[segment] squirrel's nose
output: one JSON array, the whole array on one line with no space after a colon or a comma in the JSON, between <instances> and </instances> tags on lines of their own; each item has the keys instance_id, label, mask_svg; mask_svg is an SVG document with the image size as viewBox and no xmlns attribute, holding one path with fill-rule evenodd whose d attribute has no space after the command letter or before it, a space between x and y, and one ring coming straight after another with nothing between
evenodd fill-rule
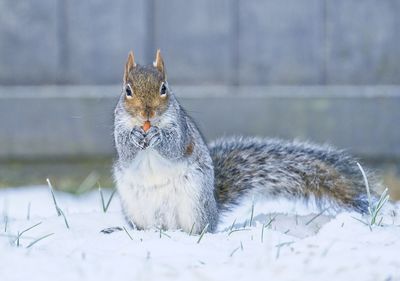
<instances>
[{"instance_id":1,"label":"squirrel's nose","mask_svg":"<svg viewBox=\"0 0 400 281\"><path fill-rule=\"evenodd\" d=\"M148 120L154 117L155 115L155 111L151 109L145 109L145 110L141 112L142 117Z\"/></svg>"}]
</instances>

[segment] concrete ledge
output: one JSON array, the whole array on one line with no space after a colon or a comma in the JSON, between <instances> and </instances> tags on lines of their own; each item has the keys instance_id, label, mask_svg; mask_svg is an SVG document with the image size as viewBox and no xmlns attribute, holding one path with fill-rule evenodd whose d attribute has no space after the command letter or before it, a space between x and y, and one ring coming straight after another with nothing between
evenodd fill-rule
<instances>
[{"instance_id":1,"label":"concrete ledge","mask_svg":"<svg viewBox=\"0 0 400 281\"><path fill-rule=\"evenodd\" d=\"M400 112L400 86L374 86L368 87L346 86L241 87L219 86L177 86L173 88L184 106L197 121L207 139L211 140L222 135L254 135L287 138L298 138L330 143L338 147L348 149L353 153L369 159L400 159L400 132L399 128ZM47 158L109 157L114 154L112 136L112 113L120 91L120 85L107 86L50 86L0 87L0 160Z\"/></svg>"}]
</instances>

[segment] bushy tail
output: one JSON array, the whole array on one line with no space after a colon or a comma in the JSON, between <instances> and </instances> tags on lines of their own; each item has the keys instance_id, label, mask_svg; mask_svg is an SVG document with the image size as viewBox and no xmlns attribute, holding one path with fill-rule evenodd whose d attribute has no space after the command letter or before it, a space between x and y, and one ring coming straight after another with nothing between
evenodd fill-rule
<instances>
[{"instance_id":1,"label":"bushy tail","mask_svg":"<svg viewBox=\"0 0 400 281\"><path fill-rule=\"evenodd\" d=\"M328 202L329 206L336 209L354 210L363 213L368 213L368 198L363 177L355 159L343 152L326 145L321 146L303 142L294 141L290 142L274 139L244 138L232 138L216 140L209 146L214 165L215 179L215 194L220 210L228 209L239 202L242 197L251 192L270 198L283 197L290 199L306 199L315 198L315 202L322 208ZM375 189L379 184L369 172L368 177L372 198L376 197Z\"/></svg>"}]
</instances>

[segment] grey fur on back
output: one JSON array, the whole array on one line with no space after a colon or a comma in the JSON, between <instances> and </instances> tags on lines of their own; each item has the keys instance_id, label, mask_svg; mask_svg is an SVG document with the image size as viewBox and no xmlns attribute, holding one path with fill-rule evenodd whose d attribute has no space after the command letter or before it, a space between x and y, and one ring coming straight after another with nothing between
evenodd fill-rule
<instances>
[{"instance_id":1,"label":"grey fur on back","mask_svg":"<svg viewBox=\"0 0 400 281\"><path fill-rule=\"evenodd\" d=\"M256 189L262 194L270 198L283 197L290 199L306 199L315 198L317 205L321 206L323 202L329 202L332 208L353 210L363 213L367 213L368 203L366 190L361 172L356 164L356 160L343 151L335 149L327 145L318 145L305 142L245 137L233 137L220 139L210 144L210 152L214 163L215 183L215 192L219 209L228 210L236 204L250 191ZM378 184L373 177L369 176L370 185L375 188Z\"/></svg>"}]
</instances>

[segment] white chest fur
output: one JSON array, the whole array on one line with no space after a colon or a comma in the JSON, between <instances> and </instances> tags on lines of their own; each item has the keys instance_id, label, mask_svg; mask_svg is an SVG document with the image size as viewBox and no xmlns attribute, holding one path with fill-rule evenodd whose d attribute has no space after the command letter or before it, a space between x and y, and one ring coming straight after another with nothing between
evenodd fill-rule
<instances>
[{"instance_id":1,"label":"white chest fur","mask_svg":"<svg viewBox=\"0 0 400 281\"><path fill-rule=\"evenodd\" d=\"M170 229L176 229L180 228L189 231L195 220L196 203L201 186L196 179L195 173L195 168L182 161L174 162L168 160L164 158L156 151L152 149L147 149L138 153L135 158L129 166L116 174L117 185L126 214L139 228L164 227Z\"/></svg>"}]
</instances>

